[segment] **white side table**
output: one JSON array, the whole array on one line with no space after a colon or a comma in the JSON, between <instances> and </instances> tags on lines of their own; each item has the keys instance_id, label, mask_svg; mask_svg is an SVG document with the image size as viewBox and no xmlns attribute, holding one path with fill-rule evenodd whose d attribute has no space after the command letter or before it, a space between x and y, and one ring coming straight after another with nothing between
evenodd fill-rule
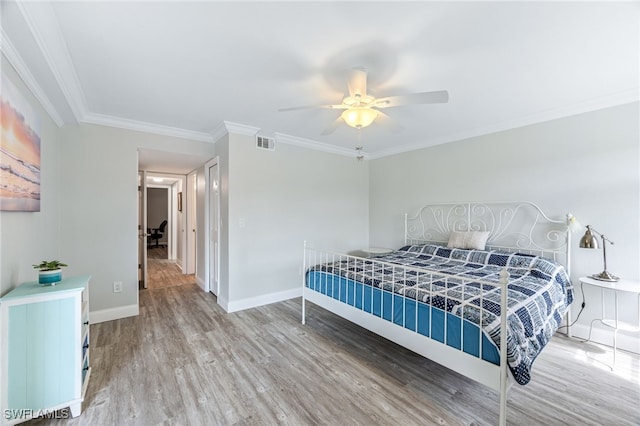
<instances>
[{"instance_id":1,"label":"white side table","mask_svg":"<svg viewBox=\"0 0 640 426\"><path fill-rule=\"evenodd\" d=\"M366 258L370 257L385 254L391 253L395 250L389 248L371 247L367 248L365 248L361 250L365 255Z\"/></svg>"},{"instance_id":2,"label":"white side table","mask_svg":"<svg viewBox=\"0 0 640 426\"><path fill-rule=\"evenodd\" d=\"M615 367L617 344L617 333L621 330L631 332L640 332L640 282L629 280L621 280L617 282L610 282L597 280L589 277L581 277L579 282L600 288L602 301L601 318L592 319L587 342L590 340L594 321L598 321L610 328L614 329L614 353L613 364ZM638 296L638 320L636 324L629 323L618 320L618 292L622 291L633 293ZM604 300L605 290L609 290L614 293L615 303L615 308L613 318L607 316L605 312L605 302Z\"/></svg>"}]
</instances>

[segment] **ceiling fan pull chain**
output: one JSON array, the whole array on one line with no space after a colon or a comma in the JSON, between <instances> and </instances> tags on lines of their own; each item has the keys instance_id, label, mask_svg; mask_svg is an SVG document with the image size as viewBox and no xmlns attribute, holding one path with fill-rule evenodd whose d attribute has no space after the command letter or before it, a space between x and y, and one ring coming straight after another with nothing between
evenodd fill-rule
<instances>
[{"instance_id":1,"label":"ceiling fan pull chain","mask_svg":"<svg viewBox=\"0 0 640 426\"><path fill-rule=\"evenodd\" d=\"M362 138L362 128L357 128L357 144L355 148L356 152L356 158L358 162L361 162L364 158L364 156L362 152L363 148L363 146L361 142Z\"/></svg>"}]
</instances>

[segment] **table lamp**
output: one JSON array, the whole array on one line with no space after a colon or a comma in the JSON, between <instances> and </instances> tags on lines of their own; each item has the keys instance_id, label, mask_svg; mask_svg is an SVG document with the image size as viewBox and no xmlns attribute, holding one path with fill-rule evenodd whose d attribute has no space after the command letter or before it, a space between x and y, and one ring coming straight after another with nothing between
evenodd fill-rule
<instances>
[{"instance_id":1,"label":"table lamp","mask_svg":"<svg viewBox=\"0 0 640 426\"><path fill-rule=\"evenodd\" d=\"M602 281L615 282L619 281L619 277L613 275L607 271L606 244L608 241L612 246L614 243L599 232L594 229L589 225L586 226L586 232L580 241L579 246L582 248L598 249L598 241L594 233L599 235L602 239L602 244L604 260L604 271L598 274L591 275L591 278Z\"/></svg>"}]
</instances>

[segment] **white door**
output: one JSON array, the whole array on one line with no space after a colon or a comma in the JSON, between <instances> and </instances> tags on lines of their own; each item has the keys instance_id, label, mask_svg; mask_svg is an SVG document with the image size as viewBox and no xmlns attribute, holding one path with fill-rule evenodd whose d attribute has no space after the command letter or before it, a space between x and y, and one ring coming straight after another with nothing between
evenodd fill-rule
<instances>
[{"instance_id":1,"label":"white door","mask_svg":"<svg viewBox=\"0 0 640 426\"><path fill-rule=\"evenodd\" d=\"M219 217L219 173L218 164L216 163L209 167L210 196L209 199L209 258L209 288L211 292L217 296L219 289L219 226L220 222Z\"/></svg>"},{"instance_id":2,"label":"white door","mask_svg":"<svg viewBox=\"0 0 640 426\"><path fill-rule=\"evenodd\" d=\"M147 240L148 236L147 229L147 205L146 170L138 173L138 208L139 212L138 223L138 241L139 245L138 249L139 259L139 272L138 276L139 280L139 287L146 289L148 285L147 266Z\"/></svg>"}]
</instances>

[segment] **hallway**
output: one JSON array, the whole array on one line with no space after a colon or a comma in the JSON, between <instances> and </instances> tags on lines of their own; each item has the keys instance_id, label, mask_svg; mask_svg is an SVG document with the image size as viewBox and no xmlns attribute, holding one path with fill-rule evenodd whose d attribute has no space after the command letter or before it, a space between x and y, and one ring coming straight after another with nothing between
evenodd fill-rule
<instances>
[{"instance_id":1,"label":"hallway","mask_svg":"<svg viewBox=\"0 0 640 426\"><path fill-rule=\"evenodd\" d=\"M147 260L148 276L148 289L154 289L172 287L196 283L195 274L183 274L180 268L175 261L167 259L167 247L151 247L147 249L148 262Z\"/></svg>"}]
</instances>

